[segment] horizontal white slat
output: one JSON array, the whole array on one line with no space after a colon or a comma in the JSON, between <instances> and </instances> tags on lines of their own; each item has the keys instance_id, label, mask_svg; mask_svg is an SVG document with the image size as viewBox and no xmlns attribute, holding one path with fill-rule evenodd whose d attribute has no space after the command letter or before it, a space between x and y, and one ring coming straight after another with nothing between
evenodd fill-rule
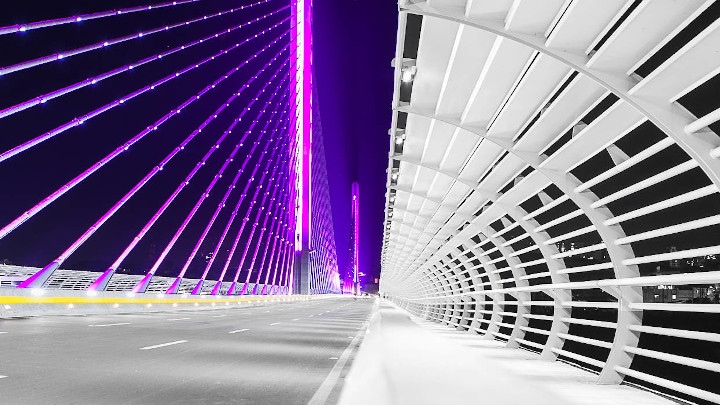
<instances>
[{"instance_id":1,"label":"horizontal white slat","mask_svg":"<svg viewBox=\"0 0 720 405\"><path fill-rule=\"evenodd\" d=\"M529 319L536 319L546 321L551 321L554 319L553 316L541 315L527 314L523 314L522 316Z\"/></svg>"},{"instance_id":2,"label":"horizontal white slat","mask_svg":"<svg viewBox=\"0 0 720 405\"><path fill-rule=\"evenodd\" d=\"M583 215L584 212L580 209L578 209L548 222L534 229L534 232L541 232L549 228L577 217Z\"/></svg>"},{"instance_id":3,"label":"horizontal white slat","mask_svg":"<svg viewBox=\"0 0 720 405\"><path fill-rule=\"evenodd\" d=\"M696 229L707 227L714 225L720 224L720 215L716 215L714 216L708 217L675 225L657 229L617 239L614 244L618 245L627 244L635 242L663 236Z\"/></svg>"},{"instance_id":4,"label":"horizontal white slat","mask_svg":"<svg viewBox=\"0 0 720 405\"><path fill-rule=\"evenodd\" d=\"M665 138L648 148L633 156L629 159L614 167L589 180L577 187L576 187L574 191L580 193L601 182L606 180L615 175L620 173L665 149L675 143L671 138Z\"/></svg>"},{"instance_id":5,"label":"horizontal white slat","mask_svg":"<svg viewBox=\"0 0 720 405\"><path fill-rule=\"evenodd\" d=\"M720 313L720 304L684 304L662 303L637 303L633 304L630 304L630 309L639 310L669 311L676 312L690 312L713 313Z\"/></svg>"},{"instance_id":6,"label":"horizontal white slat","mask_svg":"<svg viewBox=\"0 0 720 405\"><path fill-rule=\"evenodd\" d=\"M521 219L526 221L531 219L538 215L539 215L555 207L564 202L569 200L569 197L566 195L561 196L561 197L554 199L551 203L544 205L528 214Z\"/></svg>"},{"instance_id":7,"label":"horizontal white slat","mask_svg":"<svg viewBox=\"0 0 720 405\"><path fill-rule=\"evenodd\" d=\"M583 266L562 269L558 270L558 274L570 274L575 273L595 271L607 269L612 269L614 266L612 262L608 262L606 263L602 263Z\"/></svg>"},{"instance_id":8,"label":"horizontal white slat","mask_svg":"<svg viewBox=\"0 0 720 405\"><path fill-rule=\"evenodd\" d=\"M643 1L618 28L588 62L588 66L601 70L612 70L622 72L627 72L645 55L655 48L656 44L663 42L686 20L695 13L706 0L685 0L681 1L667 0Z\"/></svg>"},{"instance_id":9,"label":"horizontal white slat","mask_svg":"<svg viewBox=\"0 0 720 405\"><path fill-rule=\"evenodd\" d=\"M613 225L636 218L668 208L687 202L713 194L717 192L717 188L713 185L709 185L699 189L688 192L675 197L652 204L646 206L638 209L609 219L603 222L606 225Z\"/></svg>"},{"instance_id":10,"label":"horizontal white slat","mask_svg":"<svg viewBox=\"0 0 720 405\"><path fill-rule=\"evenodd\" d=\"M540 329L528 327L526 326L521 326L520 329L527 332L531 332L544 335L549 335L551 332L547 330Z\"/></svg>"},{"instance_id":11,"label":"horizontal white slat","mask_svg":"<svg viewBox=\"0 0 720 405\"><path fill-rule=\"evenodd\" d=\"M551 348L551 351L556 354L564 356L582 362L598 367L602 368L606 363L589 357L577 354L576 353L556 348Z\"/></svg>"},{"instance_id":12,"label":"horizontal white slat","mask_svg":"<svg viewBox=\"0 0 720 405\"><path fill-rule=\"evenodd\" d=\"M527 280L531 279L547 277L551 276L551 273L549 272L541 272L539 273L538 273L527 275L520 277L521 280Z\"/></svg>"},{"instance_id":13,"label":"horizontal white slat","mask_svg":"<svg viewBox=\"0 0 720 405\"><path fill-rule=\"evenodd\" d=\"M665 261L670 260L682 259L715 254L720 254L720 246L711 246L713 247L708 247L685 250L638 257L623 260L623 265L632 265Z\"/></svg>"},{"instance_id":14,"label":"horizontal white slat","mask_svg":"<svg viewBox=\"0 0 720 405\"><path fill-rule=\"evenodd\" d=\"M612 347L612 343L594 339L583 337L565 333L559 333L558 336L563 339L575 341L581 343L609 349Z\"/></svg>"},{"instance_id":15,"label":"horizontal white slat","mask_svg":"<svg viewBox=\"0 0 720 405\"><path fill-rule=\"evenodd\" d=\"M601 250L606 248L605 243L601 243L597 244L575 249L569 250L552 255L552 259L557 259L574 256L590 252Z\"/></svg>"},{"instance_id":16,"label":"horizontal white slat","mask_svg":"<svg viewBox=\"0 0 720 405\"><path fill-rule=\"evenodd\" d=\"M563 234L558 236L547 240L542 244L549 245L578 236L586 234L595 231L596 229L594 225L591 225L565 234Z\"/></svg>"},{"instance_id":17,"label":"horizontal white slat","mask_svg":"<svg viewBox=\"0 0 720 405\"><path fill-rule=\"evenodd\" d=\"M689 330L677 329L639 325L630 325L628 328L633 331L644 333L655 334L665 336L699 340L720 343L720 334L714 333Z\"/></svg>"},{"instance_id":18,"label":"horizontal white slat","mask_svg":"<svg viewBox=\"0 0 720 405\"><path fill-rule=\"evenodd\" d=\"M566 318L562 318L563 322L583 325L590 326L606 328L613 329L617 328L617 324L614 322L608 322L602 321L592 320L577 318Z\"/></svg>"},{"instance_id":19,"label":"horizontal white slat","mask_svg":"<svg viewBox=\"0 0 720 405\"><path fill-rule=\"evenodd\" d=\"M630 94L641 97L650 95L671 101L675 101L712 77L720 71L716 58L707 55L714 55L720 52L720 19L716 21L687 43L683 48L667 59L651 73L630 90Z\"/></svg>"},{"instance_id":20,"label":"horizontal white slat","mask_svg":"<svg viewBox=\"0 0 720 405\"><path fill-rule=\"evenodd\" d=\"M539 344L528 340L517 338L515 340L519 343L529 346L533 347L539 350L543 350L544 346L545 345Z\"/></svg>"},{"instance_id":21,"label":"horizontal white slat","mask_svg":"<svg viewBox=\"0 0 720 405\"><path fill-rule=\"evenodd\" d=\"M634 370L619 366L615 366L614 369L619 373L665 388L716 403L720 403L720 395L669 380Z\"/></svg>"}]
</instances>

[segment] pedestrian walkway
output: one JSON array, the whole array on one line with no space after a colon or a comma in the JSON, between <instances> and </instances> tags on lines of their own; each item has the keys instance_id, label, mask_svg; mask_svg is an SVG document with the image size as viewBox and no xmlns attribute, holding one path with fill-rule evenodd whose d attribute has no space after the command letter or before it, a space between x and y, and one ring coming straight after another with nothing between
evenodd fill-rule
<instances>
[{"instance_id":1,"label":"pedestrian walkway","mask_svg":"<svg viewBox=\"0 0 720 405\"><path fill-rule=\"evenodd\" d=\"M383 300L379 303L364 342L360 348L347 379L340 400L340 405L371 404L431 404L494 403L548 405L597 405L601 404L668 405L676 403L652 393L624 385L599 385L595 383L596 375L564 363L539 360L536 355L522 350L504 348L501 342L484 339L480 336L459 331L412 316L388 301Z\"/></svg>"}]
</instances>

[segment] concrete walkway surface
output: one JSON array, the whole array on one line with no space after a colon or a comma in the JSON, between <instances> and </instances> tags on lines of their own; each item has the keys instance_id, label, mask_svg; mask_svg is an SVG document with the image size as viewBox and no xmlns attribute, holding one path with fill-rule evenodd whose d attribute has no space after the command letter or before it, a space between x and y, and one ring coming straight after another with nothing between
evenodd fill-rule
<instances>
[{"instance_id":1,"label":"concrete walkway surface","mask_svg":"<svg viewBox=\"0 0 720 405\"><path fill-rule=\"evenodd\" d=\"M622 385L599 385L595 383L596 375L564 363L539 360L537 356L524 350L504 348L502 342L484 339L479 335L467 333L417 318L388 301L383 300L378 303L365 338L354 360L339 401L340 405L364 405L481 404L586 405L612 404L617 405L669 405L675 402L642 390Z\"/></svg>"}]
</instances>

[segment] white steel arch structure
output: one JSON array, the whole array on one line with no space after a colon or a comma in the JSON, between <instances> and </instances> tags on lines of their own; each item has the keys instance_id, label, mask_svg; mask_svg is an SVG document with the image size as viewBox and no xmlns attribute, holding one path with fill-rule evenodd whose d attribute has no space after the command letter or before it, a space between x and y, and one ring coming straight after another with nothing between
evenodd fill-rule
<instances>
[{"instance_id":1,"label":"white steel arch structure","mask_svg":"<svg viewBox=\"0 0 720 405\"><path fill-rule=\"evenodd\" d=\"M720 5L708 0L401 0L395 65L395 80L380 291L413 313L538 353L542 359L572 362L597 373L599 384L633 382L688 400L720 403L718 346L720 339L718 292L720 285L720 137L716 134L720 103L715 95L720 88Z\"/></svg>"}]
</instances>

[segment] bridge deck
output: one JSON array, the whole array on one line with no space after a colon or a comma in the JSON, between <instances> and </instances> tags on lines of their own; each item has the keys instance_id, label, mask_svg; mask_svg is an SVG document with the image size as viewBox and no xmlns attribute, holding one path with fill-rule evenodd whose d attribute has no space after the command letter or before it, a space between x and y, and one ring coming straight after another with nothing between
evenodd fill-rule
<instances>
[{"instance_id":1,"label":"bridge deck","mask_svg":"<svg viewBox=\"0 0 720 405\"><path fill-rule=\"evenodd\" d=\"M371 301L339 298L296 303L208 311L94 316L63 316L0 320L0 344L3 350L0 367L0 394L3 403L42 404L55 403L91 404L203 403L282 404L306 404L322 386L327 394L338 395L325 381L352 342L356 343L371 309Z\"/></svg>"}]
</instances>

